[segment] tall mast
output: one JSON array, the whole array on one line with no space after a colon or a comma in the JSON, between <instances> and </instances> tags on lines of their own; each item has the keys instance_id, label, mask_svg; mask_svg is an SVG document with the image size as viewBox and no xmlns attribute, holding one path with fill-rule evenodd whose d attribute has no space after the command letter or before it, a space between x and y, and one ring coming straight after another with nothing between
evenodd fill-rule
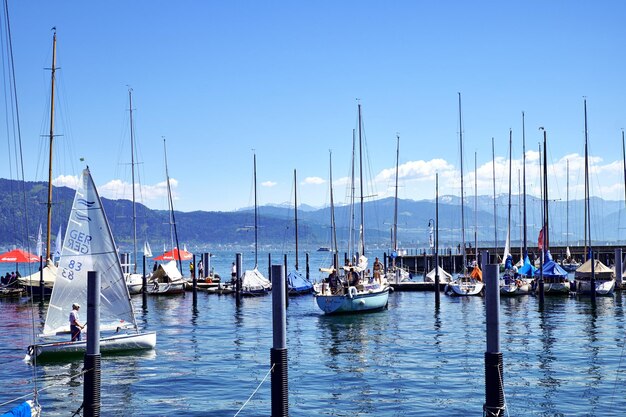
<instances>
[{"instance_id":1,"label":"tall mast","mask_svg":"<svg viewBox=\"0 0 626 417\"><path fill-rule=\"evenodd\" d=\"M336 227L334 211L334 196L332 182L332 151L329 150L329 164L330 168L329 177L330 199L330 214L331 218L332 240L332 249L334 254L338 254L338 249L336 231ZM335 269L337 266L335 264Z\"/></svg>"},{"instance_id":2,"label":"tall mast","mask_svg":"<svg viewBox=\"0 0 626 417\"><path fill-rule=\"evenodd\" d=\"M398 211L398 187L399 165L399 134L396 135L397 141L397 149L395 185L394 208L394 215L393 238L393 252L397 253L398 248L397 233ZM396 268L395 267L395 260L396 256L392 256L392 267Z\"/></svg>"},{"instance_id":3,"label":"tall mast","mask_svg":"<svg viewBox=\"0 0 626 417\"><path fill-rule=\"evenodd\" d=\"M461 194L461 221L462 243L462 247L463 271L463 275L465 275L467 267L466 257L465 242L465 232L464 209L464 190L463 167L463 158L462 121L461 98L461 94L459 91L458 95L459 115L459 131L460 153Z\"/></svg>"},{"instance_id":4,"label":"tall mast","mask_svg":"<svg viewBox=\"0 0 626 417\"><path fill-rule=\"evenodd\" d=\"M622 129L622 137L623 153L623 157L624 177L624 181L625 189L624 187L625 195L625 199L624 201L626 205L626 145L624 137L624 129Z\"/></svg>"},{"instance_id":5,"label":"tall mast","mask_svg":"<svg viewBox=\"0 0 626 417\"><path fill-rule=\"evenodd\" d=\"M544 207L545 225L546 229L544 233L544 246L546 253L550 248L550 213L548 207L548 153L547 134L544 128L543 135L543 192L545 196Z\"/></svg>"},{"instance_id":6,"label":"tall mast","mask_svg":"<svg viewBox=\"0 0 626 417\"><path fill-rule=\"evenodd\" d=\"M360 228L359 232L360 236L360 244L361 248L360 255L365 255L364 221L364 203L363 180L363 171L362 148L362 123L361 110L361 106L359 103L358 108L358 116L359 124L358 128L359 142L359 168L360 190Z\"/></svg>"},{"instance_id":7,"label":"tall mast","mask_svg":"<svg viewBox=\"0 0 626 417\"><path fill-rule=\"evenodd\" d=\"M297 196L297 184L296 169L294 169L294 191L295 213L295 265L295 269L298 270L298 219L297 215L298 211Z\"/></svg>"},{"instance_id":8,"label":"tall mast","mask_svg":"<svg viewBox=\"0 0 626 417\"><path fill-rule=\"evenodd\" d=\"M254 223L255 245L255 269L258 265L258 218L257 195L257 184L256 161L256 153L254 153L254 163L253 167L254 171L253 173L254 183Z\"/></svg>"},{"instance_id":9,"label":"tall mast","mask_svg":"<svg viewBox=\"0 0 626 417\"><path fill-rule=\"evenodd\" d=\"M356 245L355 228L356 230L355 221L355 212L354 208L355 200L355 162L356 140L356 132L353 128L352 137L352 149L351 172L351 179L350 202L350 223L349 246L348 250L350 258L350 262L352 262L354 253L354 249Z\"/></svg>"},{"instance_id":10,"label":"tall mast","mask_svg":"<svg viewBox=\"0 0 626 417\"><path fill-rule=\"evenodd\" d=\"M496 196L496 191L495 168L495 148L494 139L492 136L492 171L493 193L493 202L494 224L494 241L496 256L497 256L498 247L497 230L497 219Z\"/></svg>"},{"instance_id":11,"label":"tall mast","mask_svg":"<svg viewBox=\"0 0 626 417\"><path fill-rule=\"evenodd\" d=\"M54 31L53 36L53 51L52 56L51 79L50 120L49 143L49 165L48 188L47 215L46 253L46 259L50 259L51 234L52 212L52 174L53 176L52 165L53 144L54 138L54 107L56 60L56 28L53 28Z\"/></svg>"},{"instance_id":12,"label":"tall mast","mask_svg":"<svg viewBox=\"0 0 626 417\"><path fill-rule=\"evenodd\" d=\"M475 258L477 263L478 263L478 259L477 236L477 152L475 151L475 186L474 210L474 244Z\"/></svg>"},{"instance_id":13,"label":"tall mast","mask_svg":"<svg viewBox=\"0 0 626 417\"><path fill-rule=\"evenodd\" d=\"M133 120L132 93L132 89L130 87L128 91L129 97L130 130L131 161L132 194L132 213L133 235L133 273L137 273L137 236L136 213L135 177L135 162L134 158L135 154L134 129Z\"/></svg>"},{"instance_id":14,"label":"tall mast","mask_svg":"<svg viewBox=\"0 0 626 417\"><path fill-rule=\"evenodd\" d=\"M525 114L522 110L522 125L523 147L523 254L524 258L528 253L527 246L527 222L526 199L526 168L525 170L526 162L525 139Z\"/></svg>"},{"instance_id":15,"label":"tall mast","mask_svg":"<svg viewBox=\"0 0 626 417\"><path fill-rule=\"evenodd\" d=\"M171 189L170 180L168 169L167 159L166 142L164 137L163 139L165 164L169 205L171 223L171 229L173 229L174 239L176 244L174 254L178 261L179 269L182 274L182 262L178 237L177 232L174 210L173 203L173 198Z\"/></svg>"},{"instance_id":16,"label":"tall mast","mask_svg":"<svg viewBox=\"0 0 626 417\"><path fill-rule=\"evenodd\" d=\"M567 159L566 162L566 216L566 246L569 250L569 159Z\"/></svg>"},{"instance_id":17,"label":"tall mast","mask_svg":"<svg viewBox=\"0 0 626 417\"><path fill-rule=\"evenodd\" d=\"M589 200L590 196L589 183L588 151L588 133L587 116L587 112L586 97L584 100L584 123L585 145L585 252L584 259L586 259L588 255L588 251L587 246L591 247L591 239L590 216Z\"/></svg>"},{"instance_id":18,"label":"tall mast","mask_svg":"<svg viewBox=\"0 0 626 417\"><path fill-rule=\"evenodd\" d=\"M510 252L511 250L511 213L512 205L511 201L512 185L512 131L510 128L509 143L509 173L508 196L508 214L507 235L507 239L505 247L507 247ZM505 260L508 254L506 253L503 255Z\"/></svg>"}]
</instances>

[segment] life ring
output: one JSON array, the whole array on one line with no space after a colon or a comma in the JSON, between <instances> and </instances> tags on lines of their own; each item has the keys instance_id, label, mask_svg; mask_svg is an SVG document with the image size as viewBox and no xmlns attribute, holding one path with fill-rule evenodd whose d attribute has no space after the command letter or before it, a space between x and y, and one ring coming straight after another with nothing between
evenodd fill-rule
<instances>
[{"instance_id":1,"label":"life ring","mask_svg":"<svg viewBox=\"0 0 626 417\"><path fill-rule=\"evenodd\" d=\"M356 287L351 286L350 288L349 286L348 292L349 298L353 298L357 296L357 291Z\"/></svg>"}]
</instances>

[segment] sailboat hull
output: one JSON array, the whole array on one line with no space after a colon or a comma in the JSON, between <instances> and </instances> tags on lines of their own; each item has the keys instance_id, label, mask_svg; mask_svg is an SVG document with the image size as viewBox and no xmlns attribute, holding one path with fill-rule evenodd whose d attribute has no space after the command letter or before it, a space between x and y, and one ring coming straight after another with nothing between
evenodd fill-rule
<instances>
[{"instance_id":1,"label":"sailboat hull","mask_svg":"<svg viewBox=\"0 0 626 417\"><path fill-rule=\"evenodd\" d=\"M453 282L447 285L444 293L448 294L455 296L476 296L481 295L484 285L481 281L460 279L462 280Z\"/></svg>"},{"instance_id":2,"label":"sailboat hull","mask_svg":"<svg viewBox=\"0 0 626 417\"><path fill-rule=\"evenodd\" d=\"M360 292L356 290L356 287L349 287L348 294L340 295L336 295L316 294L315 296L318 307L326 314L342 314L366 312L381 310L387 307L388 301L389 288L388 287L378 291L364 291Z\"/></svg>"},{"instance_id":3,"label":"sailboat hull","mask_svg":"<svg viewBox=\"0 0 626 417\"><path fill-rule=\"evenodd\" d=\"M100 351L103 353L109 353L153 349L156 344L156 332L145 332L147 333L117 335L100 339ZM34 357L38 359L52 358L66 356L84 354L86 351L86 341L64 342L56 342L37 344L28 347L28 353L25 359L30 359Z\"/></svg>"},{"instance_id":4,"label":"sailboat hull","mask_svg":"<svg viewBox=\"0 0 626 417\"><path fill-rule=\"evenodd\" d=\"M596 294L601 296L612 295L614 291L615 287L615 279L608 280L595 280L595 290ZM576 279L576 289L579 294L591 294L591 284L590 280L580 280Z\"/></svg>"}]
</instances>

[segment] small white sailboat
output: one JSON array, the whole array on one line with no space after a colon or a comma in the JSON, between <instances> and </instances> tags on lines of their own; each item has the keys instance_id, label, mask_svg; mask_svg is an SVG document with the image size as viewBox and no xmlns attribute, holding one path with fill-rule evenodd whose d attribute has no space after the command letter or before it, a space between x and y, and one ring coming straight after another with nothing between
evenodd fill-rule
<instances>
[{"instance_id":1,"label":"small white sailboat","mask_svg":"<svg viewBox=\"0 0 626 417\"><path fill-rule=\"evenodd\" d=\"M364 211L363 172L360 168L360 203L361 211L359 233L360 231L358 265L343 266L345 274L343 282L336 272L336 264L331 271L328 286L325 282L316 287L315 299L318 306L325 314L353 313L368 312L385 309L388 304L389 286L386 278L382 276L378 279L367 276L369 262L365 256L364 221ZM359 150L362 149L362 128L361 107L359 103L358 111ZM354 174L352 180L352 191L351 202L354 207ZM353 167L354 165L354 141L353 143ZM332 194L332 182L331 184L331 196Z\"/></svg>"},{"instance_id":2,"label":"small white sailboat","mask_svg":"<svg viewBox=\"0 0 626 417\"><path fill-rule=\"evenodd\" d=\"M150 258L153 257L153 253L152 253L150 245L148 241L146 240L144 243L143 251L144 255L146 258Z\"/></svg>"},{"instance_id":3,"label":"small white sailboat","mask_svg":"<svg viewBox=\"0 0 626 417\"><path fill-rule=\"evenodd\" d=\"M96 188L88 168L83 172L77 189L69 219L58 269L58 276L52 292L42 335L44 337L63 335L69 339L69 316L73 302L87 306L87 271L98 271L101 275L101 293L100 326L102 337L99 348L104 352L149 349L155 348L156 340L156 332L143 333L139 332L113 238ZM86 341L67 341L40 343L29 346L27 358L51 356L84 352L86 348ZM107 336L107 331L113 333Z\"/></svg>"},{"instance_id":4,"label":"small white sailboat","mask_svg":"<svg viewBox=\"0 0 626 417\"><path fill-rule=\"evenodd\" d=\"M166 144L164 138L164 150L166 177L168 196L168 205L170 220L170 231L173 247L175 242L175 246L172 251L166 252L154 260L169 260L169 262L164 264L159 265L158 269L151 275L146 288L147 293L156 295L167 294L177 294L184 293L185 286L187 281L183 277L181 272L182 268L182 259L186 260L193 259L193 255L185 250L183 251L179 250L177 230L174 215L173 201L170 182L167 160Z\"/></svg>"},{"instance_id":5,"label":"small white sailboat","mask_svg":"<svg viewBox=\"0 0 626 417\"><path fill-rule=\"evenodd\" d=\"M241 282L241 294L245 296L256 296L269 294L272 287L271 283L258 269L258 213L257 190L256 159L256 153L254 153L253 160L254 194L254 231L255 241L254 245L255 251L255 267L251 270L246 270L243 275Z\"/></svg>"},{"instance_id":6,"label":"small white sailboat","mask_svg":"<svg viewBox=\"0 0 626 417\"><path fill-rule=\"evenodd\" d=\"M287 273L287 288L288 294L293 296L309 294L313 291L313 284L299 271L298 248L298 214L297 191L297 176L295 168L294 171L294 212L295 234L295 268Z\"/></svg>"},{"instance_id":7,"label":"small white sailboat","mask_svg":"<svg viewBox=\"0 0 626 417\"><path fill-rule=\"evenodd\" d=\"M438 269L439 278L439 282L442 283L446 283L451 282L453 278L451 274L444 270L442 266L438 266L440 267L438 268L434 268L428 273L426 275L424 279L425 282L429 282L434 283L435 281L435 276L437 272L437 269Z\"/></svg>"},{"instance_id":8,"label":"small white sailboat","mask_svg":"<svg viewBox=\"0 0 626 417\"><path fill-rule=\"evenodd\" d=\"M482 280L482 273L477 263L471 274L468 274L465 244L465 227L464 210L463 169L463 151L462 128L461 105L461 94L458 92L459 104L459 128L460 150L460 167L461 189L461 222L463 266L461 271L455 280L449 283L444 291L447 294L459 296L471 296L480 295L484 287Z\"/></svg>"}]
</instances>

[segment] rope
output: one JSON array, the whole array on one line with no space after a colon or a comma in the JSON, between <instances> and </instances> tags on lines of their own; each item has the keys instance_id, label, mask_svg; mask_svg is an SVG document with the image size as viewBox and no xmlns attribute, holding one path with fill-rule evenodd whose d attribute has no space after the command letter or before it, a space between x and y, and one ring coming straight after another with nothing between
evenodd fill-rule
<instances>
[{"instance_id":1,"label":"rope","mask_svg":"<svg viewBox=\"0 0 626 417\"><path fill-rule=\"evenodd\" d=\"M254 391L237 412L233 417L237 417L260 388L261 386L266 380L273 370L275 366L273 363L270 369Z\"/></svg>"}]
</instances>

